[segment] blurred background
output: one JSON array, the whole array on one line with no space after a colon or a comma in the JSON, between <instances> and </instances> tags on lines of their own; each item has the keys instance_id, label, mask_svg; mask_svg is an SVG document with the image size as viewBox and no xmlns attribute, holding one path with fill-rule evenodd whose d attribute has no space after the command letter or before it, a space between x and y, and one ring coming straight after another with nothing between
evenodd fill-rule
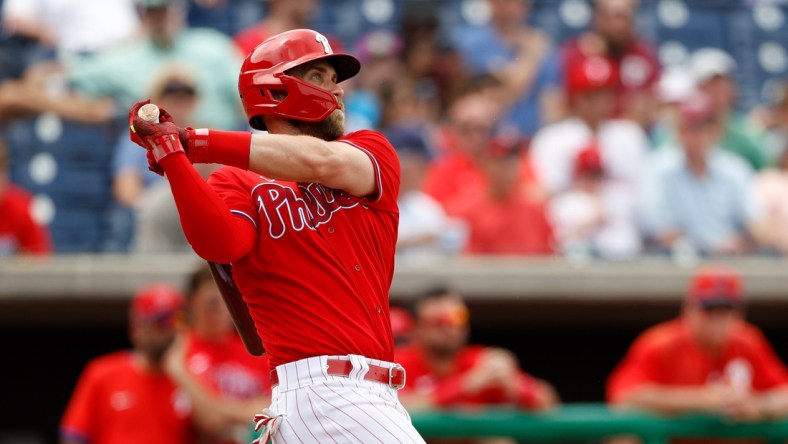
<instances>
[{"instance_id":1,"label":"blurred background","mask_svg":"<svg viewBox=\"0 0 788 444\"><path fill-rule=\"evenodd\" d=\"M788 243L788 2L781 0L35 0L0 0L0 351L0 374L7 385L0 404L0 443L49 443L57 441L57 425L84 362L109 350L127 347L127 301L138 287L155 280L181 285L198 261L183 237L166 181L148 171L143 151L128 141L126 113L130 105L146 96L168 109L180 126L247 130L236 87L242 58L266 37L291 28L310 27L326 35L335 52L348 52L362 60L362 73L343 84L348 130L373 129L386 133L402 160L401 219L392 303L401 306L431 287L448 286L461 294L470 308L471 342L507 347L529 373L550 381L565 403L603 403L605 380L640 330L677 314L692 270L706 262L730 263L742 273L749 320L761 327L783 361L788 360L788 276L785 259Z\"/></svg>"}]
</instances>

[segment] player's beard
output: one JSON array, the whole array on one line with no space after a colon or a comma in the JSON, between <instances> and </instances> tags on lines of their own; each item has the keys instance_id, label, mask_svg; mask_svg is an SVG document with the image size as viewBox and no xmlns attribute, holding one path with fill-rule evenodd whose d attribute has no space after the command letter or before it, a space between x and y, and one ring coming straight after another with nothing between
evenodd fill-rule
<instances>
[{"instance_id":1,"label":"player's beard","mask_svg":"<svg viewBox=\"0 0 788 444\"><path fill-rule=\"evenodd\" d=\"M311 136L328 141L336 140L344 134L344 111L338 108L331 113L326 119L318 122L308 122L293 120L293 126L302 134Z\"/></svg>"}]
</instances>

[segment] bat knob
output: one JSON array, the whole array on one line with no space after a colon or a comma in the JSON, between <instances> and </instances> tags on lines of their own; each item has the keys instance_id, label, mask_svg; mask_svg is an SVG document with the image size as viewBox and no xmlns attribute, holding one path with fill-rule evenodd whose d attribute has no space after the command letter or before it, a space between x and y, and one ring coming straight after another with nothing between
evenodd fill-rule
<instances>
[{"instance_id":1,"label":"bat knob","mask_svg":"<svg viewBox=\"0 0 788 444\"><path fill-rule=\"evenodd\" d=\"M160 115L159 107L154 104L149 103L142 106L138 111L138 116L142 119L146 121L155 123L159 123L159 119Z\"/></svg>"}]
</instances>

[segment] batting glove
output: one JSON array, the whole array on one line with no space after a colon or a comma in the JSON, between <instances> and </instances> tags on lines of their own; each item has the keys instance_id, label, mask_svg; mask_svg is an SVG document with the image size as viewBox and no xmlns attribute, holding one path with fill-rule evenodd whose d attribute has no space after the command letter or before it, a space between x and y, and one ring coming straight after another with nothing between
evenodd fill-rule
<instances>
[{"instance_id":1,"label":"batting glove","mask_svg":"<svg viewBox=\"0 0 788 444\"><path fill-rule=\"evenodd\" d=\"M142 119L138 114L140 108L144 105L150 103L150 99L146 99L138 102L129 109L129 123L130 139L137 144L146 149L154 151L154 156L157 161L169 154L179 151L185 151L185 147L189 145L189 131L192 128L180 128L176 126L171 115L166 109L159 107L159 123L151 122ZM173 143L175 134L179 140L180 147Z\"/></svg>"}]
</instances>

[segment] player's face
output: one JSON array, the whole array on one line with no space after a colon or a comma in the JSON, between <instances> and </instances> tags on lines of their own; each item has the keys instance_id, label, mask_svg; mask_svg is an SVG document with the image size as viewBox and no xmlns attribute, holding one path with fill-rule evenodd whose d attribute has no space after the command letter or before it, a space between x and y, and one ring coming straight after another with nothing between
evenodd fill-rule
<instances>
[{"instance_id":1,"label":"player's face","mask_svg":"<svg viewBox=\"0 0 788 444\"><path fill-rule=\"evenodd\" d=\"M612 47L613 52L621 46L632 40L634 32L635 22L636 5L634 0L598 0L595 13L594 21L595 29Z\"/></svg>"},{"instance_id":2,"label":"player's face","mask_svg":"<svg viewBox=\"0 0 788 444\"><path fill-rule=\"evenodd\" d=\"M132 321L131 332L131 339L135 349L149 357L153 363L158 363L174 339L177 319L177 313L169 313L153 318L139 319Z\"/></svg>"},{"instance_id":3,"label":"player's face","mask_svg":"<svg viewBox=\"0 0 788 444\"><path fill-rule=\"evenodd\" d=\"M686 121L682 122L678 125L678 139L688 158L692 159L705 157L706 153L717 143L720 135L720 126L714 116L701 122L690 122Z\"/></svg>"},{"instance_id":4,"label":"player's face","mask_svg":"<svg viewBox=\"0 0 788 444\"><path fill-rule=\"evenodd\" d=\"M337 74L334 68L327 62L323 60L317 60L295 67L287 73L291 75L333 93L337 99L338 107L325 120L318 122L307 122L292 120L293 125L303 134L310 135L325 140L335 140L344 134L345 117L343 99L344 91L337 83Z\"/></svg>"},{"instance_id":5,"label":"player's face","mask_svg":"<svg viewBox=\"0 0 788 444\"><path fill-rule=\"evenodd\" d=\"M731 307L725 306L705 308L698 304L694 303L687 303L685 310L685 319L692 335L694 336L699 343L711 349L718 349L722 348L729 338L734 327L741 318L739 309Z\"/></svg>"},{"instance_id":6,"label":"player's face","mask_svg":"<svg viewBox=\"0 0 788 444\"><path fill-rule=\"evenodd\" d=\"M419 342L433 354L445 356L450 356L456 353L466 344L469 332L468 325L468 310L464 303L456 297L447 297L427 300L422 302L418 310L417 323L417 337Z\"/></svg>"}]
</instances>

